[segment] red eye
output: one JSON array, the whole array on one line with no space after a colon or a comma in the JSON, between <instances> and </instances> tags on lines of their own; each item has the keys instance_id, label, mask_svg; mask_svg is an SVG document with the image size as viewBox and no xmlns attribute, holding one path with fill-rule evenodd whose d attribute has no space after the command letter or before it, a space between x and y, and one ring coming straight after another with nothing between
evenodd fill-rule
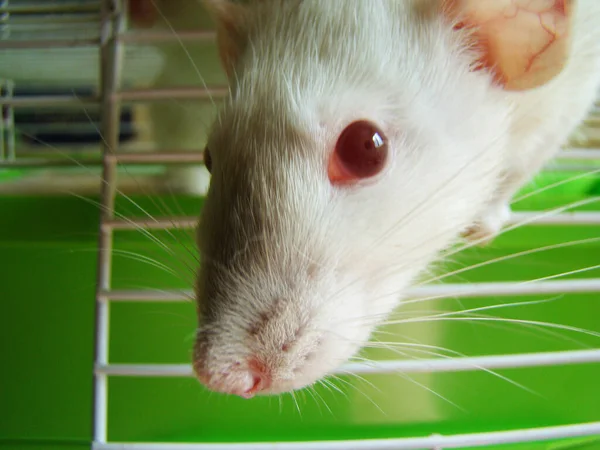
<instances>
[{"instance_id":1,"label":"red eye","mask_svg":"<svg viewBox=\"0 0 600 450\"><path fill-rule=\"evenodd\" d=\"M339 137L333 154L329 162L328 173L330 181L334 184L340 184L352 182L371 177L379 173L384 167L388 153L387 139L381 130L371 123L366 121L356 121L346 127Z\"/></svg>"},{"instance_id":2,"label":"red eye","mask_svg":"<svg viewBox=\"0 0 600 450\"><path fill-rule=\"evenodd\" d=\"M204 151L203 158L203 159L205 166L210 173L212 170L212 161L209 149L206 147Z\"/></svg>"}]
</instances>

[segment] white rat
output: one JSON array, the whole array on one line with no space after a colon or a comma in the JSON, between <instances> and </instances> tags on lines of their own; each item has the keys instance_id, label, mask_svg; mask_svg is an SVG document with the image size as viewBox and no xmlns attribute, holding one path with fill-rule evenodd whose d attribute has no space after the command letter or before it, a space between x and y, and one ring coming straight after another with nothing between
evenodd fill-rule
<instances>
[{"instance_id":1,"label":"white rat","mask_svg":"<svg viewBox=\"0 0 600 450\"><path fill-rule=\"evenodd\" d=\"M377 325L398 305L410 284L461 232L477 239L494 237L507 217L510 197L549 160L583 119L594 101L600 78L600 2L596 0L262 0L204 0L217 22L220 54L231 85L231 96L214 123L205 153L212 176L197 235L202 261L197 283L199 325L193 365L200 381L212 390L246 397L290 391L312 384L341 365L361 348Z\"/></svg>"}]
</instances>

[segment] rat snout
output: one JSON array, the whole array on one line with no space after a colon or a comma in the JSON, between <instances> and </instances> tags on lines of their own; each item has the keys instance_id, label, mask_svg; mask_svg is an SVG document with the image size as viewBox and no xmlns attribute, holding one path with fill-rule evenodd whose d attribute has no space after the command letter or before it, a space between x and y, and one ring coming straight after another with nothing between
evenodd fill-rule
<instances>
[{"instance_id":1,"label":"rat snout","mask_svg":"<svg viewBox=\"0 0 600 450\"><path fill-rule=\"evenodd\" d=\"M194 365L194 369L200 382L213 391L239 396L248 399L253 397L261 391L268 390L271 385L272 379L270 374L266 367L257 360L252 358L244 363L236 361L228 367L223 370L215 371L208 370L206 364L199 358Z\"/></svg>"},{"instance_id":2,"label":"rat snout","mask_svg":"<svg viewBox=\"0 0 600 450\"><path fill-rule=\"evenodd\" d=\"M277 352L261 350L251 342L246 342L246 345L229 344L223 338L209 341L201 339L196 342L193 367L198 379L204 386L213 391L238 396L249 399L260 393L274 393L283 392L294 388L294 375L291 366L296 367L295 363L286 357L286 347Z\"/></svg>"},{"instance_id":3,"label":"rat snout","mask_svg":"<svg viewBox=\"0 0 600 450\"><path fill-rule=\"evenodd\" d=\"M321 349L322 333L310 329L309 325L295 309L284 308L276 301L268 311L240 327L231 322L209 325L198 332L194 354L194 369L200 382L209 389L218 392L250 398L257 394L276 394L300 388L314 381L321 373L313 373L315 360Z\"/></svg>"}]
</instances>

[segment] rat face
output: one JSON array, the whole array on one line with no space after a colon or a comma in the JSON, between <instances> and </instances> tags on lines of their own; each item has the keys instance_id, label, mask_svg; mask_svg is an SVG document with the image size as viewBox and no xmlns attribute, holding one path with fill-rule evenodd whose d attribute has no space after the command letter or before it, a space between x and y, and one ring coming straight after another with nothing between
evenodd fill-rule
<instances>
[{"instance_id":1,"label":"rat face","mask_svg":"<svg viewBox=\"0 0 600 450\"><path fill-rule=\"evenodd\" d=\"M344 231L340 230L337 195L323 168L322 153L315 151L315 136L298 127L295 112L280 104L280 115L267 125L247 109L249 104L242 88L239 95L223 113L211 140L211 147L223 151L208 152L212 175L210 189L204 206L199 241L203 259L197 285L200 325L195 355L195 367L200 379L213 389L247 396L256 391L275 393L298 388L313 382L351 356L368 336L370 330L363 319L369 312L363 299L364 291L359 274L352 266L342 269L348 262L348 242L341 238ZM252 89L252 98L256 99L257 90Z\"/></svg>"},{"instance_id":2,"label":"rat face","mask_svg":"<svg viewBox=\"0 0 600 450\"><path fill-rule=\"evenodd\" d=\"M472 220L492 194L502 170L502 155L510 134L510 103L488 72L473 71L474 56L466 51L463 38L444 17L427 9L437 2L291 1L258 3L245 12L243 24L232 30L229 16L229 48L222 60L236 62L231 67L231 96L220 114L207 145L206 158L212 177L197 236L202 260L197 283L199 325L193 364L199 379L212 390L249 397L259 392L272 394L298 389L325 377L359 350L374 329L398 303L409 284Z\"/></svg>"}]
</instances>

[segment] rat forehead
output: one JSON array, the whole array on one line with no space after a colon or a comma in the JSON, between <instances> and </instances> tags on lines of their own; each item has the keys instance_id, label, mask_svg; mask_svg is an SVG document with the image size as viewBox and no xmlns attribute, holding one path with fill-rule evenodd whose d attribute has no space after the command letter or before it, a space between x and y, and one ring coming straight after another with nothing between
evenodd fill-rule
<instances>
[{"instance_id":1,"label":"rat forehead","mask_svg":"<svg viewBox=\"0 0 600 450\"><path fill-rule=\"evenodd\" d=\"M255 141L263 143L274 138L285 136L297 141L306 140L306 122L310 120L306 115L307 108L301 108L292 89L282 86L275 77L260 77L247 82L238 82L219 112L213 128L213 138L225 142Z\"/></svg>"},{"instance_id":2,"label":"rat forehead","mask_svg":"<svg viewBox=\"0 0 600 450\"><path fill-rule=\"evenodd\" d=\"M420 34L436 32L442 18L440 7L444 0L382 0L378 1L348 0L341 2L317 0L269 0L252 3L243 32L244 52L253 54L252 59L275 59L284 64L288 61L309 56L314 59L323 59L334 60L338 66L343 61L344 57L350 55L360 58L374 56L381 59L381 54L373 55L373 48L378 46L392 53L396 59L403 56L399 52L405 48L416 47L422 52L425 41Z\"/></svg>"},{"instance_id":3,"label":"rat forehead","mask_svg":"<svg viewBox=\"0 0 600 450\"><path fill-rule=\"evenodd\" d=\"M441 76L449 82L448 70L452 65L452 59L460 49L457 40L451 36L451 26L443 21L439 14L424 13L424 9L436 10L437 0L378 1L346 0L341 3L324 1L304 0L300 2L284 2L276 7L259 9L261 15L251 22L244 51L236 66L232 89L232 98L236 108L249 114L260 114L268 111L280 113L288 110L302 119L315 120L310 115L321 105L340 100L339 110L352 109L352 96L369 101L369 96L392 97L399 103L409 100L425 90L438 90Z\"/></svg>"},{"instance_id":4,"label":"rat forehead","mask_svg":"<svg viewBox=\"0 0 600 450\"><path fill-rule=\"evenodd\" d=\"M336 2L320 2L305 0L299 3L290 2L288 7L275 8L255 23L255 27L249 32L247 48L237 66L231 89L231 94L215 126L213 145L245 145L285 142L310 147L324 143L320 136L325 128L329 134L353 120L369 119L381 124L402 119L406 126L419 125L420 112L442 114L445 110L455 110L457 86L465 83L462 79L468 64L463 55L458 66L454 59L460 52L457 40L450 37L450 28L435 15L422 13L416 6L431 5L436 2L423 0L370 2L348 0L342 7ZM377 19L371 24L356 20L354 14ZM281 20L268 20L269 14L279 14ZM355 18L348 24L343 19L346 14ZM320 20L313 19L318 12L324 13ZM350 29L351 33L340 39L345 29Z\"/></svg>"}]
</instances>

